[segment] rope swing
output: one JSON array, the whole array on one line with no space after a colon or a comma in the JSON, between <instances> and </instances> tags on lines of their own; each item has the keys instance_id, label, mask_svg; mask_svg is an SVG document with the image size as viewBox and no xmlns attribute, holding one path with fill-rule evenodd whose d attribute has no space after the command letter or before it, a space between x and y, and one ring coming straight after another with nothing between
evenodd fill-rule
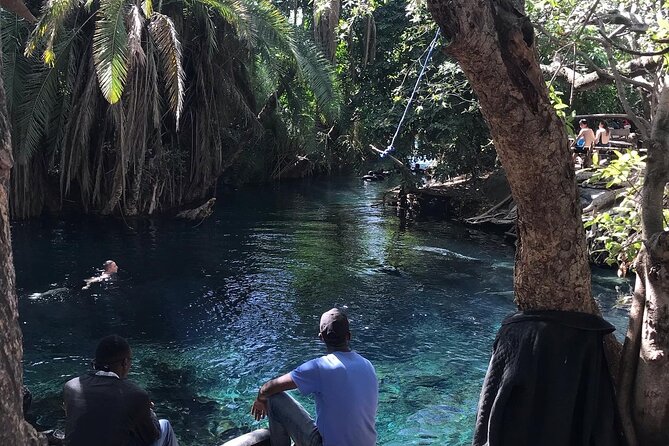
<instances>
[{"instance_id":1,"label":"rope swing","mask_svg":"<svg viewBox=\"0 0 669 446\"><path fill-rule=\"evenodd\" d=\"M389 154L395 150L394 145L395 141L398 136L409 109L417 91L421 80L425 72L432 55L433 51L437 45L437 42L440 35L440 28L438 28L433 39L428 48L426 57L424 61L418 60L422 68L417 79L411 95L407 103L400 121L390 143L387 147L380 155L382 158Z\"/></svg>"}]
</instances>

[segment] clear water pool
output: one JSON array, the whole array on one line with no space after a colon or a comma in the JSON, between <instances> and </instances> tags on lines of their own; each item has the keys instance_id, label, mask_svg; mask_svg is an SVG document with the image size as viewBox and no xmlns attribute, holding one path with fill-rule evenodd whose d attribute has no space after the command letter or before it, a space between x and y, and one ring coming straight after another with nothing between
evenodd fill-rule
<instances>
[{"instance_id":1,"label":"clear water pool","mask_svg":"<svg viewBox=\"0 0 669 446\"><path fill-rule=\"evenodd\" d=\"M333 306L348 306L353 332L353 346L375 364L380 381L380 405L377 423L380 445L469 445L479 392L496 330L504 316L514 311L512 300L513 248L498 237L453 224L421 223L402 231L392 213L376 205L385 185L346 180L317 180L245 189L220 195L215 215L201 223L159 219L148 221L111 221L93 218L18 222L12 226L19 292L21 321L25 340L25 380L34 394L33 412L43 426L63 425L60 389L66 380L86 370L98 339L113 332L129 338L134 351L132 378L150 391L160 416L170 418L183 446L212 446L263 424L254 422L248 413L259 384L323 352L316 336L319 314ZM596 271L594 286L607 318L620 328L625 326L626 311L613 308L617 287L630 287L607 271ZM121 269L116 281L81 292L82 282L107 258L116 260ZM31 294L57 288L67 289L34 300Z\"/></svg>"}]
</instances>

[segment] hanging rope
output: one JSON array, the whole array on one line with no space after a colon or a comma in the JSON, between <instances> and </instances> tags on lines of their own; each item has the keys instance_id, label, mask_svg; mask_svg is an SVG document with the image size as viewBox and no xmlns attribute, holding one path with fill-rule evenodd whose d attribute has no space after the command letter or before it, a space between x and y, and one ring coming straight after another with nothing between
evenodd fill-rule
<instances>
[{"instance_id":1,"label":"hanging rope","mask_svg":"<svg viewBox=\"0 0 669 446\"><path fill-rule=\"evenodd\" d=\"M395 141L398 136L409 109L417 91L421 80L425 72L432 55L433 50L436 48L438 39L440 35L440 29L438 28L433 39L428 48L424 61L419 61L422 68L417 79L411 95L407 103L394 135L389 145L380 155L383 158L391 152L395 150L394 145Z\"/></svg>"}]
</instances>

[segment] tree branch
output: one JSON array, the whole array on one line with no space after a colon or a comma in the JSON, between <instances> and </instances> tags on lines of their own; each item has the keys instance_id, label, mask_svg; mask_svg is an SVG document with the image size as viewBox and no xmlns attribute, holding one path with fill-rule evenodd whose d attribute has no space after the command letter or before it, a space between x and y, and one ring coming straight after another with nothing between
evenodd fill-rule
<instances>
[{"instance_id":1,"label":"tree branch","mask_svg":"<svg viewBox=\"0 0 669 446\"><path fill-rule=\"evenodd\" d=\"M31 24L36 24L37 20L26 6L23 1L19 0L0 0L0 6L3 8L15 13Z\"/></svg>"},{"instance_id":2,"label":"tree branch","mask_svg":"<svg viewBox=\"0 0 669 446\"><path fill-rule=\"evenodd\" d=\"M669 47L657 52L647 52L637 51L620 45L614 41L609 37L600 29L599 32L605 41L615 48L626 53L635 55L640 56L658 56L663 55L669 53ZM587 37L586 39L595 41L603 44L603 41L594 37Z\"/></svg>"},{"instance_id":3,"label":"tree branch","mask_svg":"<svg viewBox=\"0 0 669 446\"><path fill-rule=\"evenodd\" d=\"M616 81L616 75L608 72L600 67L588 56L584 53L579 51L577 53L586 63L589 67L597 72L601 76L610 80ZM641 81L627 77L621 74L616 66L614 71L618 73L618 77L620 81L643 89L652 92L653 90L651 83ZM615 64L612 64L610 58L609 63L610 66L613 72Z\"/></svg>"},{"instance_id":4,"label":"tree branch","mask_svg":"<svg viewBox=\"0 0 669 446\"><path fill-rule=\"evenodd\" d=\"M543 72L554 77L558 76L568 81L573 87L575 91L582 91L596 88L602 85L610 84L612 79L611 77L600 76L598 72L594 71L586 74L582 74L574 70L558 61L554 61L552 64L548 65L541 64L541 68Z\"/></svg>"},{"instance_id":5,"label":"tree branch","mask_svg":"<svg viewBox=\"0 0 669 446\"><path fill-rule=\"evenodd\" d=\"M611 83L611 81L615 81L615 76L600 67L586 54L577 50L577 55L595 72L586 74L570 73L569 69L558 72L559 66L559 62L548 65L541 65L542 71L552 74L557 73L567 80L576 79L580 80L579 86L574 85L575 90L585 90L595 88L600 85ZM652 92L654 88L650 83L630 78L619 73L621 80L630 85ZM559 44L558 40L542 26L539 24L534 24L535 28L548 38L554 44Z\"/></svg>"},{"instance_id":6,"label":"tree branch","mask_svg":"<svg viewBox=\"0 0 669 446\"><path fill-rule=\"evenodd\" d=\"M612 53L611 46L604 42L603 46L607 55L608 61L614 77L619 99L626 113L632 116L632 120L640 131L644 139L650 139L650 123L646 120L636 115L633 110L630 104L626 93L624 89L622 77L618 69ZM601 20L599 22L599 29L604 32L604 26Z\"/></svg>"}]
</instances>

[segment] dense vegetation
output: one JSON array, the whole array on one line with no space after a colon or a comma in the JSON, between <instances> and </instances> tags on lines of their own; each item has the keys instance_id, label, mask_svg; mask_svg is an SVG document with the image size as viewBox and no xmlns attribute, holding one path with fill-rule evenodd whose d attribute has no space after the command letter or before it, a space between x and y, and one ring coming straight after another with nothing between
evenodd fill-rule
<instances>
[{"instance_id":1,"label":"dense vegetation","mask_svg":"<svg viewBox=\"0 0 669 446\"><path fill-rule=\"evenodd\" d=\"M318 172L333 172L380 160L367 146L387 147L424 63L426 73L393 148L400 159L422 157L439 161L435 172L440 179L461 174L477 175L496 167L496 155L478 103L457 63L438 50L427 64L425 52L437 29L420 1L333 1L169 0L153 2L51 0L27 5L40 20L34 28L9 12L2 12L3 66L17 163L12 179L12 211L15 217L35 216L44 212L76 211L107 214L140 215L197 205L213 195L219 182L265 181ZM660 3L650 1L641 8L634 2L533 1L526 5L536 29L541 62L554 104L571 132L573 115L599 113L625 113L632 116L637 132L647 141L667 62L666 44L669 26ZM597 258L629 264L640 244L623 242L638 233L635 199L619 196L623 218L586 216ZM633 25L620 35L613 30L621 24Z\"/></svg>"},{"instance_id":2,"label":"dense vegetation","mask_svg":"<svg viewBox=\"0 0 669 446\"><path fill-rule=\"evenodd\" d=\"M299 154L308 143L309 124L301 118L304 114L323 124L337 117L342 100L333 71L313 43L303 37L270 2L171 1L139 4L117 0L82 3L76 0L47 1L38 24L31 34L26 24L7 13L3 14L4 71L17 163L12 184L12 207L15 217L35 216L46 208L59 210L67 206L87 212L141 214L174 208L210 196L219 177L234 166L236 177L270 173L290 154Z\"/></svg>"},{"instance_id":3,"label":"dense vegetation","mask_svg":"<svg viewBox=\"0 0 669 446\"><path fill-rule=\"evenodd\" d=\"M419 60L436 27L426 19L424 7L402 2L383 3L329 2L311 4L259 1L194 0L153 2L51 0L43 4L27 3L39 20L34 28L7 11L2 13L3 63L17 164L12 179L12 212L16 218L66 210L125 215L151 214L198 203L214 194L217 183L275 179L309 171L328 171L350 167L369 157L368 144L385 145L393 134L420 67ZM439 54L427 69L427 76L395 146L400 157L415 155L441 159L443 175L481 171L495 162L485 125L470 91L457 66ZM318 42L312 42L314 26Z\"/></svg>"}]
</instances>

